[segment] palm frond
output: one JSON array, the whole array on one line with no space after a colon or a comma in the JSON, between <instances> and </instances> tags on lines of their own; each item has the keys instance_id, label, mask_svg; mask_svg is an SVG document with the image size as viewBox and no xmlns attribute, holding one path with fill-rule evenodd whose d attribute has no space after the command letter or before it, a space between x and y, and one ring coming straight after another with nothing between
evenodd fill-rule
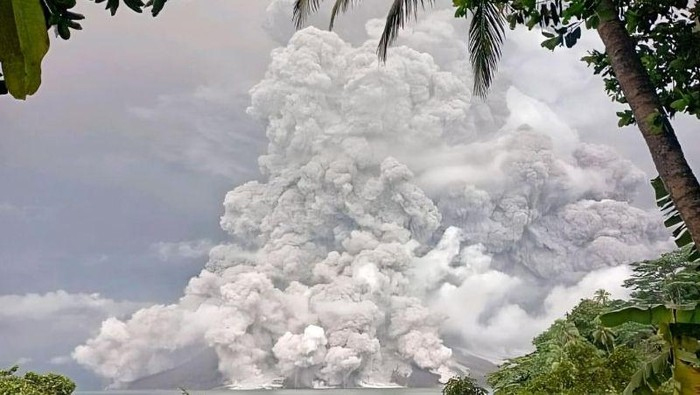
<instances>
[{"instance_id":1,"label":"palm frond","mask_svg":"<svg viewBox=\"0 0 700 395\"><path fill-rule=\"evenodd\" d=\"M384 30L381 37L377 52L381 61L386 61L388 47L397 39L399 31L404 28L405 24L412 17L417 18L419 4L424 9L426 1L431 7L435 0L394 0L387 16Z\"/></svg>"},{"instance_id":2,"label":"palm frond","mask_svg":"<svg viewBox=\"0 0 700 395\"><path fill-rule=\"evenodd\" d=\"M329 30L333 30L334 25L336 17L341 13L345 13L350 7L358 4L362 0L336 0L332 9L331 17L330 21Z\"/></svg>"},{"instance_id":3,"label":"palm frond","mask_svg":"<svg viewBox=\"0 0 700 395\"><path fill-rule=\"evenodd\" d=\"M474 92L478 97L485 98L494 78L501 55L501 50L505 37L505 19L501 10L492 0L480 0L471 8L472 18L469 30L469 44L470 58L474 75Z\"/></svg>"},{"instance_id":4,"label":"palm frond","mask_svg":"<svg viewBox=\"0 0 700 395\"><path fill-rule=\"evenodd\" d=\"M307 17L318 10L320 6L321 0L296 0L294 5L293 14L293 20L297 29L303 27Z\"/></svg>"},{"instance_id":5,"label":"palm frond","mask_svg":"<svg viewBox=\"0 0 700 395\"><path fill-rule=\"evenodd\" d=\"M676 245L680 248L689 248L689 254L688 258L690 262L696 262L700 261L700 252L697 246L692 239L687 227L674 203L661 178L658 176L650 181L654 189L657 205L664 217L664 224L668 229L672 231Z\"/></svg>"}]
</instances>

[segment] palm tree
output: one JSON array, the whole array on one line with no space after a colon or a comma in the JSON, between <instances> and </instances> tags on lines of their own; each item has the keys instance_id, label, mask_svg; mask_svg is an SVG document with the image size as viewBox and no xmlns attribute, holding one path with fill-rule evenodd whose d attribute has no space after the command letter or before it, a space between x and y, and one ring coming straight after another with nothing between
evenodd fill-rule
<instances>
[{"instance_id":1,"label":"palm tree","mask_svg":"<svg viewBox=\"0 0 700 395\"><path fill-rule=\"evenodd\" d=\"M593 339L595 344L602 345L609 354L614 347L615 333L609 328L599 324L596 328L592 333Z\"/></svg>"},{"instance_id":2,"label":"palm tree","mask_svg":"<svg viewBox=\"0 0 700 395\"><path fill-rule=\"evenodd\" d=\"M560 319L555 321L551 328L551 332L556 342L559 346L564 347L573 342L577 342L582 338L577 328L573 322L566 321Z\"/></svg>"},{"instance_id":3,"label":"palm tree","mask_svg":"<svg viewBox=\"0 0 700 395\"><path fill-rule=\"evenodd\" d=\"M648 73L642 63L634 42L619 15L619 10L612 0L598 0L594 12L598 22L595 28L603 42L613 71L620 85L626 101L630 106L663 184L687 229L688 234L693 241L700 242L700 184L686 160L674 130ZM471 62L475 78L474 91L477 96L484 98L493 80L500 57L505 34L506 14L512 10L513 0L453 0L457 8L456 16L471 15L468 40ZM410 18L416 18L419 7L433 4L433 0L393 0L386 21L377 51L379 58L385 61L388 47L396 40L399 32ZM322 0L296 0L294 8L294 20L298 28L304 24L306 16L318 10ZM335 0L331 18L331 28L338 14L346 11L361 0ZM541 2L534 6L539 7Z\"/></svg>"},{"instance_id":4,"label":"palm tree","mask_svg":"<svg viewBox=\"0 0 700 395\"><path fill-rule=\"evenodd\" d=\"M603 306L605 306L610 302L610 298L611 294L605 290L603 289L599 289L595 291L593 299L595 302Z\"/></svg>"},{"instance_id":5,"label":"palm tree","mask_svg":"<svg viewBox=\"0 0 700 395\"><path fill-rule=\"evenodd\" d=\"M633 112L639 129L648 147L658 173L693 241L697 246L700 239L700 185L685 157L673 128L670 123L654 86L636 51L636 45L618 15L618 10L611 0L601 0L599 6L599 15L604 15L596 29L606 48L614 73Z\"/></svg>"}]
</instances>

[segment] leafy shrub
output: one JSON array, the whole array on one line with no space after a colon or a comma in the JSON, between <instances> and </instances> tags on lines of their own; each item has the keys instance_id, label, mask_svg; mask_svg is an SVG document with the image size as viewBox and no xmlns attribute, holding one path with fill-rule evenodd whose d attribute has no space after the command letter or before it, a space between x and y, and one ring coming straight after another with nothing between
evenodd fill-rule
<instances>
[{"instance_id":1,"label":"leafy shrub","mask_svg":"<svg viewBox=\"0 0 700 395\"><path fill-rule=\"evenodd\" d=\"M28 372L23 376L16 375L18 367L14 366L8 370L0 370L0 395L68 395L72 394L76 387L74 382L67 378L58 374L50 373L42 375L32 372Z\"/></svg>"},{"instance_id":2,"label":"leafy shrub","mask_svg":"<svg viewBox=\"0 0 700 395\"><path fill-rule=\"evenodd\" d=\"M454 377L450 379L446 384L442 391L443 395L486 395L487 391L483 388L479 386L473 378L466 376L462 377Z\"/></svg>"}]
</instances>

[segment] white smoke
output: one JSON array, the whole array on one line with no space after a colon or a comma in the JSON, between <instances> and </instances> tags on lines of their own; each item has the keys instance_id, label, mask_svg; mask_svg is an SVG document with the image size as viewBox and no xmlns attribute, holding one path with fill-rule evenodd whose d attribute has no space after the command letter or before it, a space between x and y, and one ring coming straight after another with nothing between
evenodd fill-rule
<instances>
[{"instance_id":1,"label":"white smoke","mask_svg":"<svg viewBox=\"0 0 700 395\"><path fill-rule=\"evenodd\" d=\"M269 149L258 159L264 180L242 184L226 195L221 227L232 236L230 243L212 248L206 268L189 283L179 303L142 309L128 321L106 320L99 334L73 353L77 361L119 385L177 366L193 349L214 348L225 383L237 387L265 386L282 381L289 386L348 386L389 382L418 370L431 372L443 379L464 369L454 359L450 345L498 359L526 348L532 334L597 287L615 287L626 273L623 263L655 255L668 246L668 238L657 215L628 205L644 174L609 148L581 143L575 130L566 126L547 106L499 82L488 104L472 100L465 45L450 12L434 12L401 39L405 45L393 48L385 67L377 64L374 38L356 47L334 34L309 27L295 34L286 47L275 49L266 77L251 92L250 115L265 123ZM376 34L376 21L367 24L370 35ZM541 310L531 308L545 300Z\"/></svg>"}]
</instances>

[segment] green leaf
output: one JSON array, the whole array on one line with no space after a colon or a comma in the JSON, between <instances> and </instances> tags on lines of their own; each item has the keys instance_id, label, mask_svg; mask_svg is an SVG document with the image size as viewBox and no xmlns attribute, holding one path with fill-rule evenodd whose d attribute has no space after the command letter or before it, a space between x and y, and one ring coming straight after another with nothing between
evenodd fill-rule
<instances>
[{"instance_id":1,"label":"green leaf","mask_svg":"<svg viewBox=\"0 0 700 395\"><path fill-rule=\"evenodd\" d=\"M106 10L107 8L110 12L113 17L116 13L119 6L119 0L107 0Z\"/></svg>"},{"instance_id":2,"label":"green leaf","mask_svg":"<svg viewBox=\"0 0 700 395\"><path fill-rule=\"evenodd\" d=\"M681 218L679 213L676 213L664 221L664 225L668 228L669 228L682 223L683 222Z\"/></svg>"},{"instance_id":3,"label":"green leaf","mask_svg":"<svg viewBox=\"0 0 700 395\"><path fill-rule=\"evenodd\" d=\"M684 324L700 324L700 307L695 307L691 309L686 309L680 308L676 309L676 322Z\"/></svg>"},{"instance_id":4,"label":"green leaf","mask_svg":"<svg viewBox=\"0 0 700 395\"><path fill-rule=\"evenodd\" d=\"M37 91L41 83L41 62L49 48L49 39L46 28L46 20L39 0L0 0L0 59L7 89L12 96L18 99L24 99Z\"/></svg>"},{"instance_id":5,"label":"green leaf","mask_svg":"<svg viewBox=\"0 0 700 395\"><path fill-rule=\"evenodd\" d=\"M672 231L676 245L680 248L689 247L690 251L688 259L692 262L700 260L700 253L686 228L686 226L674 204L660 177L657 177L651 180L651 184L655 192L656 203L666 218L664 223L668 229Z\"/></svg>"},{"instance_id":6,"label":"green leaf","mask_svg":"<svg viewBox=\"0 0 700 395\"><path fill-rule=\"evenodd\" d=\"M356 0L336 0L332 8L331 17L330 19L329 30L333 30L335 23L336 18L338 17L340 13L346 13L349 8ZM458 6L457 10L461 9ZM457 17L457 12L456 15Z\"/></svg>"},{"instance_id":7,"label":"green leaf","mask_svg":"<svg viewBox=\"0 0 700 395\"><path fill-rule=\"evenodd\" d=\"M667 323L672 321L672 311L663 305L655 305L647 308L637 307L630 307L603 314L600 317L602 324L608 327L618 326L628 322L635 322L648 325L656 325L660 323Z\"/></svg>"},{"instance_id":8,"label":"green leaf","mask_svg":"<svg viewBox=\"0 0 700 395\"><path fill-rule=\"evenodd\" d=\"M58 23L57 26L57 30L58 34L62 39L67 40L69 39L71 34L67 24L62 20L60 21L64 23Z\"/></svg>"},{"instance_id":9,"label":"green leaf","mask_svg":"<svg viewBox=\"0 0 700 395\"><path fill-rule=\"evenodd\" d=\"M655 389L661 384L667 381L672 375L672 362L670 351L665 351L650 361L647 362L633 375L623 393L625 395L650 394L654 394Z\"/></svg>"},{"instance_id":10,"label":"green leaf","mask_svg":"<svg viewBox=\"0 0 700 395\"><path fill-rule=\"evenodd\" d=\"M623 111L615 113L617 114L619 118L618 125L619 127L623 127L634 123L634 115L631 110L625 110Z\"/></svg>"},{"instance_id":11,"label":"green leaf","mask_svg":"<svg viewBox=\"0 0 700 395\"><path fill-rule=\"evenodd\" d=\"M585 20L585 25L587 29L595 29L598 27L600 20L598 16L599 15L593 15L591 16Z\"/></svg>"},{"instance_id":12,"label":"green leaf","mask_svg":"<svg viewBox=\"0 0 700 395\"><path fill-rule=\"evenodd\" d=\"M687 363L694 364L700 364L700 361L695 354L681 349L676 349L675 352L676 357L680 360Z\"/></svg>"},{"instance_id":13,"label":"green leaf","mask_svg":"<svg viewBox=\"0 0 700 395\"><path fill-rule=\"evenodd\" d=\"M562 37L563 36L560 35L553 37L543 41L541 44L542 47L549 49L553 51L556 47L562 44Z\"/></svg>"},{"instance_id":14,"label":"green leaf","mask_svg":"<svg viewBox=\"0 0 700 395\"><path fill-rule=\"evenodd\" d=\"M530 30L539 23L540 23L541 20L539 15L534 15L529 18L526 24L526 25L529 31Z\"/></svg>"},{"instance_id":15,"label":"green leaf","mask_svg":"<svg viewBox=\"0 0 700 395\"><path fill-rule=\"evenodd\" d=\"M566 34L564 38L566 47L569 48L573 47L581 36L581 28L577 27L570 33Z\"/></svg>"},{"instance_id":16,"label":"green leaf","mask_svg":"<svg viewBox=\"0 0 700 395\"><path fill-rule=\"evenodd\" d=\"M134 11L141 14L144 3L140 0L124 0L125 5Z\"/></svg>"},{"instance_id":17,"label":"green leaf","mask_svg":"<svg viewBox=\"0 0 700 395\"><path fill-rule=\"evenodd\" d=\"M680 360L676 360L673 375L677 388L679 394L697 394L700 389L700 369L692 366Z\"/></svg>"},{"instance_id":18,"label":"green leaf","mask_svg":"<svg viewBox=\"0 0 700 395\"><path fill-rule=\"evenodd\" d=\"M688 103L685 99L679 99L674 101L669 105L672 107L672 108L678 111L682 111L687 107Z\"/></svg>"},{"instance_id":19,"label":"green leaf","mask_svg":"<svg viewBox=\"0 0 700 395\"><path fill-rule=\"evenodd\" d=\"M319 9L321 0L296 0L294 5L293 16L294 23L297 28L301 28L304 24L307 17L311 14L315 12ZM157 14L155 12L157 0L153 0L154 2L153 8L154 16Z\"/></svg>"},{"instance_id":20,"label":"green leaf","mask_svg":"<svg viewBox=\"0 0 700 395\"><path fill-rule=\"evenodd\" d=\"M669 63L669 67L673 69L680 70L687 68L683 59L675 59L670 62Z\"/></svg>"},{"instance_id":21,"label":"green leaf","mask_svg":"<svg viewBox=\"0 0 700 395\"><path fill-rule=\"evenodd\" d=\"M474 75L474 92L478 97L485 98L495 75L498 63L502 54L501 50L505 37L505 18L502 10L491 1L485 0L477 0L472 3L472 19L469 28L469 37L468 41L472 68Z\"/></svg>"}]
</instances>

